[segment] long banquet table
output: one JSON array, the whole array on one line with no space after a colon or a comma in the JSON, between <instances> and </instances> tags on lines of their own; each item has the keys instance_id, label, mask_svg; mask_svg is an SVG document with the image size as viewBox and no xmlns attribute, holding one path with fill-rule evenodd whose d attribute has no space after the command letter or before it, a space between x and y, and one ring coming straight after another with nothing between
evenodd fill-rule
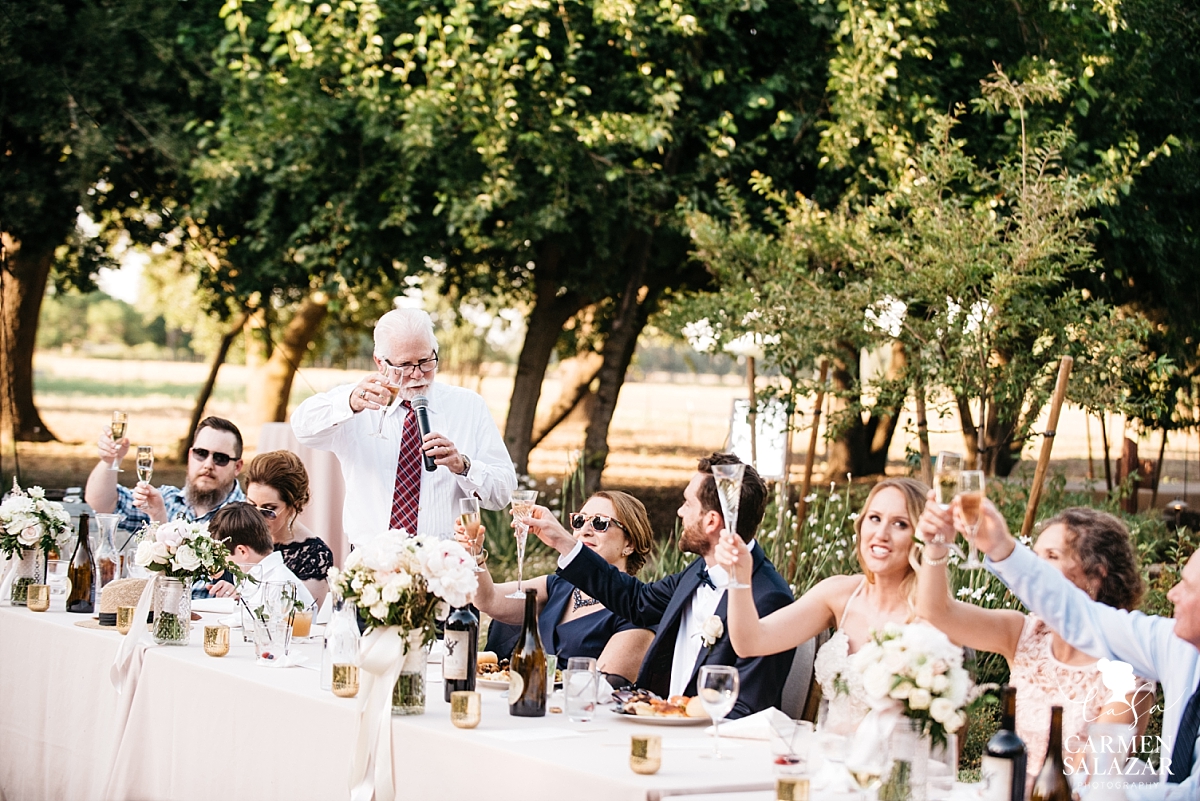
<instances>
[{"instance_id":1,"label":"long banquet table","mask_svg":"<svg viewBox=\"0 0 1200 801\"><path fill-rule=\"evenodd\" d=\"M118 701L108 673L122 635L73 626L80 616L56 610L40 614L4 605L0 617L0 801L35 801L39 799L289 799L344 799L356 733L357 699L339 699L319 688L319 672L301 666L276 669L255 665L253 650L234 629L230 654L219 659L206 656L200 644L203 628L216 614L194 623L190 647L149 647L122 737L115 737ZM559 713L531 720L509 716L503 691L483 689L483 722L474 730L458 730L450 724L437 665L431 665L426 715L392 718L395 776L399 799L573 801L606 800L652 801L674 796L754 793L762 798L774 784L766 742L723 740L731 760L701 759L712 743L702 727L658 727L622 719L603 708L590 724L572 724ZM663 735L663 768L653 776L638 776L628 768L629 736L637 732ZM320 665L320 645L317 641L293 646L312 669Z\"/></svg>"}]
</instances>

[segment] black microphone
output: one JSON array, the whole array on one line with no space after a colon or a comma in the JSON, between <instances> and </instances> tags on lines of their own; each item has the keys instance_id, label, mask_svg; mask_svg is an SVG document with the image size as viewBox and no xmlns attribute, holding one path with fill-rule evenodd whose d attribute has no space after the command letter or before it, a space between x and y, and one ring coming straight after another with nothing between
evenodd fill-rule
<instances>
[{"instance_id":1,"label":"black microphone","mask_svg":"<svg viewBox=\"0 0 1200 801\"><path fill-rule=\"evenodd\" d=\"M428 415L428 399L424 396L418 396L412 399L410 404L416 415L419 429L423 440L431 431ZM425 470L429 472L436 471L437 465L432 457L422 451Z\"/></svg>"}]
</instances>

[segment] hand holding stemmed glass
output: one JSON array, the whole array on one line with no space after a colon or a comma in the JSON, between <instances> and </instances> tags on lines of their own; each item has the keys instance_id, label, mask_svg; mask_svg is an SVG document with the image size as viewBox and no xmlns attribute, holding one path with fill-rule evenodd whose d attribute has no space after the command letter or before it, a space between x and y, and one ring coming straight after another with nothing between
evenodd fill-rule
<instances>
[{"instance_id":1,"label":"hand holding stemmed glass","mask_svg":"<svg viewBox=\"0 0 1200 801\"><path fill-rule=\"evenodd\" d=\"M517 546L518 572L517 590L505 597L524 600L525 594L522 588L523 568L523 561L529 528L525 520L533 511L539 493L534 490L513 491L511 504L514 532Z\"/></svg>"},{"instance_id":2,"label":"hand holding stemmed glass","mask_svg":"<svg viewBox=\"0 0 1200 801\"><path fill-rule=\"evenodd\" d=\"M720 752L719 737L719 722L726 717L733 708L738 698L740 681L737 667L722 665L705 665L700 668L697 683L697 693L705 710L713 720L714 748L712 754L701 754L702 758L724 759Z\"/></svg>"},{"instance_id":3,"label":"hand holding stemmed glass","mask_svg":"<svg viewBox=\"0 0 1200 801\"><path fill-rule=\"evenodd\" d=\"M474 572L487 572L478 562L482 539L480 535L481 529L481 521L479 499L474 497L460 498L460 517L459 522L462 528L468 550L475 561Z\"/></svg>"},{"instance_id":4,"label":"hand holding stemmed glass","mask_svg":"<svg viewBox=\"0 0 1200 801\"><path fill-rule=\"evenodd\" d=\"M740 463L713 465L712 469L726 531L721 537L737 537L737 523L740 505L740 497L745 465ZM728 589L747 589L750 585L738 581L735 573L730 571Z\"/></svg>"},{"instance_id":5,"label":"hand holding stemmed glass","mask_svg":"<svg viewBox=\"0 0 1200 801\"><path fill-rule=\"evenodd\" d=\"M962 455L954 452L946 451L940 451L937 457L935 466L934 487L936 502L941 509L949 510L954 497L958 494L960 478L965 465L965 461ZM957 555L960 560L965 557L962 551L954 542L946 543L939 532L933 541L938 544L945 545L949 550Z\"/></svg>"},{"instance_id":6,"label":"hand holding stemmed glass","mask_svg":"<svg viewBox=\"0 0 1200 801\"><path fill-rule=\"evenodd\" d=\"M981 506L985 496L985 479L983 471L967 470L960 473L958 490L959 512L966 529L965 536L969 544L968 559L960 566L964 569L975 570L982 568L985 564L979 559L976 535L979 526Z\"/></svg>"},{"instance_id":7,"label":"hand holding stemmed glass","mask_svg":"<svg viewBox=\"0 0 1200 801\"><path fill-rule=\"evenodd\" d=\"M377 430L371 433L372 437L380 439L388 439L382 432L389 408L395 404L399 396L399 391L403 375L403 368L385 362L383 366L383 380L381 388L389 394L388 402L380 408L380 418Z\"/></svg>"},{"instance_id":8,"label":"hand holding stemmed glass","mask_svg":"<svg viewBox=\"0 0 1200 801\"><path fill-rule=\"evenodd\" d=\"M121 442L125 437L127 433L127 413L120 411L113 411L110 426L110 435L116 449L116 453L109 469L112 472L124 472L119 466L121 458L123 454L121 450Z\"/></svg>"},{"instance_id":9,"label":"hand holding stemmed glass","mask_svg":"<svg viewBox=\"0 0 1200 801\"><path fill-rule=\"evenodd\" d=\"M153 474L154 462L154 458L152 446L144 445L138 445L136 451L136 466L139 483L149 484Z\"/></svg>"}]
</instances>

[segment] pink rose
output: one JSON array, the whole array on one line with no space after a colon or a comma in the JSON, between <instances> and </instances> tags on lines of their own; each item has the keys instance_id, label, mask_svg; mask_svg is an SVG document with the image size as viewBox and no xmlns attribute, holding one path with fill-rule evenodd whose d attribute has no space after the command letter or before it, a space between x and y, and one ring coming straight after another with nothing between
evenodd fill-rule
<instances>
[{"instance_id":1,"label":"pink rose","mask_svg":"<svg viewBox=\"0 0 1200 801\"><path fill-rule=\"evenodd\" d=\"M180 522L171 522L159 526L156 531L155 535L157 542L161 543L172 549L176 548L183 542L186 532L186 525Z\"/></svg>"}]
</instances>

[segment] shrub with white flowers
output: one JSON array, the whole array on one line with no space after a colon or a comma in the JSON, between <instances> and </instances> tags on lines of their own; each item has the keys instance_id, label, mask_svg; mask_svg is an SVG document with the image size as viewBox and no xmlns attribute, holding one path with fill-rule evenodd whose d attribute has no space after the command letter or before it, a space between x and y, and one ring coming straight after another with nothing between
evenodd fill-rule
<instances>
[{"instance_id":1,"label":"shrub with white flowers","mask_svg":"<svg viewBox=\"0 0 1200 801\"><path fill-rule=\"evenodd\" d=\"M330 585L341 598L355 602L370 627L397 626L406 630L423 630L426 643L435 637L435 620L445 617L445 604L457 607L465 606L478 585L473 559L461 545L452 540L440 540L422 536L409 537L402 531L392 531L349 553L342 571L332 567L329 572Z\"/></svg>"},{"instance_id":2,"label":"shrub with white flowers","mask_svg":"<svg viewBox=\"0 0 1200 801\"><path fill-rule=\"evenodd\" d=\"M963 664L963 652L939 630L923 623L903 625L890 623L881 631L873 632L872 637L852 658L852 668L862 675L864 689L872 706L876 708L899 703L905 716L921 722L934 743L945 743L946 733L956 732L966 721L965 708L971 699L972 681Z\"/></svg>"}]
</instances>

